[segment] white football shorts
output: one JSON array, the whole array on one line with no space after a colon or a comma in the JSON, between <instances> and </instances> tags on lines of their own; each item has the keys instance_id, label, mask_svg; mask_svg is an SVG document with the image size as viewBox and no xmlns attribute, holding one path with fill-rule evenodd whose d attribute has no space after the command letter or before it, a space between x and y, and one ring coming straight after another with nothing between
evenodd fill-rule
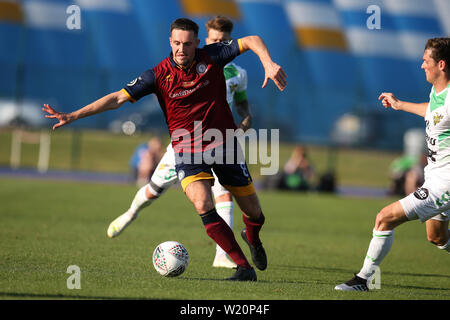
<instances>
[{"instance_id":1,"label":"white football shorts","mask_svg":"<svg viewBox=\"0 0 450 320\"><path fill-rule=\"evenodd\" d=\"M214 179L214 184L212 187L212 191L215 199L216 198L225 194L230 193L228 190L219 183L219 179L218 178L214 172L214 169L213 172Z\"/></svg>"},{"instance_id":2,"label":"white football shorts","mask_svg":"<svg viewBox=\"0 0 450 320\"><path fill-rule=\"evenodd\" d=\"M426 182L413 193L400 200L400 202L409 220L420 219L421 223L431 219L441 221L446 221L450 220L450 185L440 182L424 181Z\"/></svg>"},{"instance_id":3,"label":"white football shorts","mask_svg":"<svg viewBox=\"0 0 450 320\"><path fill-rule=\"evenodd\" d=\"M156 169L154 172L148 185L150 189L153 194L158 196L165 192L169 187L178 182L177 175L175 169L175 155L171 143L167 147L165 153L158 164Z\"/></svg>"}]
</instances>

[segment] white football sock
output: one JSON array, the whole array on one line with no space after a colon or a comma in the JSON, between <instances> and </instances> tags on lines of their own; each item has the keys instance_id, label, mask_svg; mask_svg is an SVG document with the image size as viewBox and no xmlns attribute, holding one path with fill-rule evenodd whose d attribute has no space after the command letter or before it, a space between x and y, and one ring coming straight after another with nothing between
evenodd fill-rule
<instances>
[{"instance_id":1,"label":"white football sock","mask_svg":"<svg viewBox=\"0 0 450 320\"><path fill-rule=\"evenodd\" d=\"M390 250L392 246L394 238L394 230L384 231L378 231L373 228L373 237L370 243L364 262L363 266L357 276L364 279L369 279L374 272L376 267L378 267L384 258Z\"/></svg>"},{"instance_id":2,"label":"white football sock","mask_svg":"<svg viewBox=\"0 0 450 320\"><path fill-rule=\"evenodd\" d=\"M147 198L146 193L147 185L141 187L136 194L132 202L130 207L126 213L128 215L133 219L137 218L139 211L148 206L152 203L155 198L151 198L151 199ZM150 191L151 193L151 189L149 189Z\"/></svg>"},{"instance_id":3,"label":"white football sock","mask_svg":"<svg viewBox=\"0 0 450 320\"><path fill-rule=\"evenodd\" d=\"M231 200L231 202L220 202L216 203L216 210L218 214L228 225L232 230L233 226L233 212L234 204ZM218 245L216 245L216 253L219 254L226 254L226 252Z\"/></svg>"}]
</instances>

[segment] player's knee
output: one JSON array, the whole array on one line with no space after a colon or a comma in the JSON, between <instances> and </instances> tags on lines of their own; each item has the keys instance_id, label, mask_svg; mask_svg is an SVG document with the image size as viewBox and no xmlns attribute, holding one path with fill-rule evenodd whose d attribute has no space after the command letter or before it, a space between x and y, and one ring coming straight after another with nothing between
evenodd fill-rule
<instances>
[{"instance_id":1,"label":"player's knee","mask_svg":"<svg viewBox=\"0 0 450 320\"><path fill-rule=\"evenodd\" d=\"M210 201L206 200L197 200L192 202L197 213L202 214L207 212L213 209L214 208L214 204Z\"/></svg>"},{"instance_id":2,"label":"player's knee","mask_svg":"<svg viewBox=\"0 0 450 320\"><path fill-rule=\"evenodd\" d=\"M230 202L232 201L232 197L230 192L225 192L227 193L224 193L216 197L215 196L215 201L218 202Z\"/></svg>"},{"instance_id":3,"label":"player's knee","mask_svg":"<svg viewBox=\"0 0 450 320\"><path fill-rule=\"evenodd\" d=\"M376 218L375 229L381 231L393 230L395 228L399 225L407 221L407 217L400 203L397 201L385 207L378 213Z\"/></svg>"},{"instance_id":4,"label":"player's knee","mask_svg":"<svg viewBox=\"0 0 450 320\"><path fill-rule=\"evenodd\" d=\"M378 230L391 230L392 228L391 224L392 220L392 213L390 208L389 206L384 208L377 214L375 224L375 229Z\"/></svg>"},{"instance_id":5,"label":"player's knee","mask_svg":"<svg viewBox=\"0 0 450 320\"><path fill-rule=\"evenodd\" d=\"M246 209L241 209L245 215L249 218L254 220L259 219L260 215L262 212L262 210L259 204L260 203L250 203L244 208Z\"/></svg>"},{"instance_id":6,"label":"player's knee","mask_svg":"<svg viewBox=\"0 0 450 320\"><path fill-rule=\"evenodd\" d=\"M145 190L145 194L148 199L154 199L158 198L161 194L162 192L157 191L152 188L149 187L149 185L147 185Z\"/></svg>"},{"instance_id":7,"label":"player's knee","mask_svg":"<svg viewBox=\"0 0 450 320\"><path fill-rule=\"evenodd\" d=\"M380 211L379 211L376 217L375 224L377 228L379 226L386 223L387 221L387 212L386 208L384 208Z\"/></svg>"},{"instance_id":8,"label":"player's knee","mask_svg":"<svg viewBox=\"0 0 450 320\"><path fill-rule=\"evenodd\" d=\"M159 195L156 195L152 193L149 189L146 189L146 197L149 199L154 199L159 197Z\"/></svg>"}]
</instances>

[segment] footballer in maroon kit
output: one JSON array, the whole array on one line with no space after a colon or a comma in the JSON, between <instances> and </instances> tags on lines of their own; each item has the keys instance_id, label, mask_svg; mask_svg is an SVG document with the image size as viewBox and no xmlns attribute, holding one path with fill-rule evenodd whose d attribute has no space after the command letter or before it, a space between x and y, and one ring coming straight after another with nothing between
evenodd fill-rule
<instances>
[{"instance_id":1,"label":"footballer in maroon kit","mask_svg":"<svg viewBox=\"0 0 450 320\"><path fill-rule=\"evenodd\" d=\"M206 46L201 49L196 49L194 60L186 67L180 66L175 61L172 53L155 67L146 71L138 78L129 83L122 91L129 96L129 100L133 102L148 94L155 93L166 118L173 145L175 152L194 152L194 148L202 143L202 137L194 137L194 121L201 121L201 128L195 128L203 133L210 128L219 129L225 138L225 129L236 129L231 111L226 100L226 88L223 67L241 52L237 40L229 43L219 43ZM183 141L183 145L179 147L179 137L176 133L176 129L186 129L193 140ZM213 147L201 146L200 152Z\"/></svg>"},{"instance_id":2,"label":"footballer in maroon kit","mask_svg":"<svg viewBox=\"0 0 450 320\"><path fill-rule=\"evenodd\" d=\"M226 140L226 129L236 129L231 112L226 100L226 86L222 67L241 53L251 50L258 56L265 70L265 77L262 87L266 86L268 79L272 79L281 92L287 84L286 75L281 67L273 62L263 40L258 36L249 36L224 43L215 43L199 49L198 28L197 24L189 19L182 18L174 21L171 26L170 44L172 51L170 55L155 67L148 70L121 90L112 93L72 113L60 113L46 104L42 110L48 113L45 117L58 119L53 129L69 123L81 118L119 107L127 101L133 102L151 93L156 94L166 119L176 156L176 170L184 191L203 221L207 233L233 260L237 266L237 271L227 280L244 281L257 281L257 276L237 242L231 229L215 210L211 189L213 178L212 169L216 174L220 183L232 193L243 213L244 228L241 235L250 248L252 259L258 269L265 270L267 266L267 258L259 234L265 220L245 161L228 162L227 153L232 152L231 159L235 159L241 152L240 147L235 138ZM211 140L204 135L211 132L220 133L221 138ZM202 156L214 154L217 161L210 163Z\"/></svg>"}]
</instances>

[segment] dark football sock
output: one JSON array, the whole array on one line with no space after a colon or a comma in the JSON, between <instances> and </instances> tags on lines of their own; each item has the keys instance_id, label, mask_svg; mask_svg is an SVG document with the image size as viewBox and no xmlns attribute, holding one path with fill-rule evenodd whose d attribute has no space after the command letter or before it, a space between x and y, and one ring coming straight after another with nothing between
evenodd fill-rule
<instances>
[{"instance_id":1,"label":"dark football sock","mask_svg":"<svg viewBox=\"0 0 450 320\"><path fill-rule=\"evenodd\" d=\"M243 220L246 227L246 234L247 238L251 245L255 246L261 244L260 238L259 237L259 233L265 221L265 217L261 211L260 217L256 220L255 221L248 218L244 215L243 216Z\"/></svg>"},{"instance_id":2,"label":"dark football sock","mask_svg":"<svg viewBox=\"0 0 450 320\"><path fill-rule=\"evenodd\" d=\"M217 214L216 209L212 209L212 210L200 215L208 236L214 240L232 259L237 265L246 268L251 268L243 252L239 246L237 242L231 229L223 219Z\"/></svg>"}]
</instances>

